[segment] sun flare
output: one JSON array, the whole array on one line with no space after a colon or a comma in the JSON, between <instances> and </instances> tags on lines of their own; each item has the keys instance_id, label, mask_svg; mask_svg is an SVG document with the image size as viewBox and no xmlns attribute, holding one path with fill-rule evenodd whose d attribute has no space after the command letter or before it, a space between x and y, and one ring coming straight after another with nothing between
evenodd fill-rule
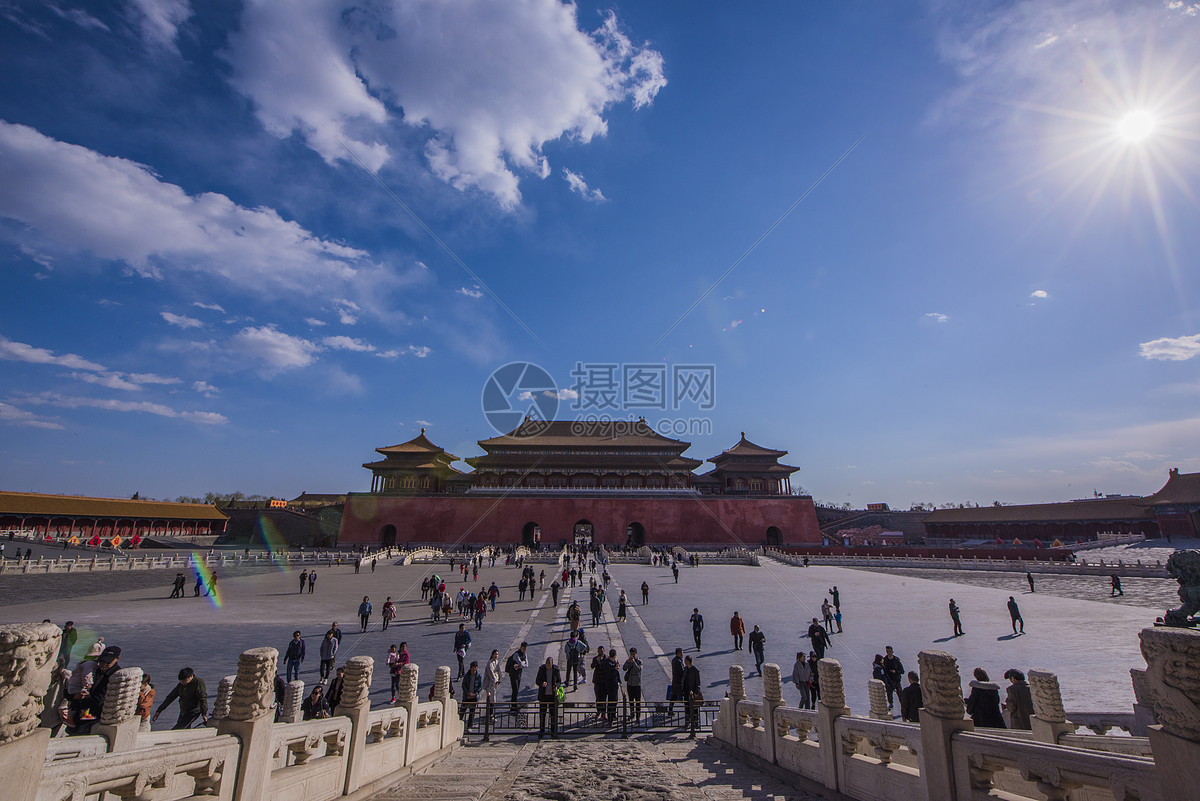
<instances>
[{"instance_id":1,"label":"sun flare","mask_svg":"<svg viewBox=\"0 0 1200 801\"><path fill-rule=\"evenodd\" d=\"M1145 109L1137 109L1130 112L1120 119L1117 126L1118 136L1123 140L1130 143L1137 143L1143 141L1153 134L1157 126L1157 120L1151 112Z\"/></svg>"}]
</instances>

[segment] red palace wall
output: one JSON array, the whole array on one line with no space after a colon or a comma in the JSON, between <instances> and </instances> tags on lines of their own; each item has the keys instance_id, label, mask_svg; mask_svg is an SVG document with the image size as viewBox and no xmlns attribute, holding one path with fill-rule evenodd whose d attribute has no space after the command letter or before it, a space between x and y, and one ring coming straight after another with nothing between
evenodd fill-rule
<instances>
[{"instance_id":1,"label":"red palace wall","mask_svg":"<svg viewBox=\"0 0 1200 801\"><path fill-rule=\"evenodd\" d=\"M352 494L347 499L338 540L339 544L383 544L387 526L395 526L396 544L421 543L516 544L522 542L522 531L528 523L535 523L541 530L541 543L554 547L561 539L572 540L575 523L585 520L593 525L594 541L603 545L625 546L627 526L639 522L645 529L645 543L653 545L666 544L757 547L767 540L768 527L778 527L783 545L821 544L814 503L807 498L785 496L766 498L561 498L477 496L442 496L404 497Z\"/></svg>"}]
</instances>

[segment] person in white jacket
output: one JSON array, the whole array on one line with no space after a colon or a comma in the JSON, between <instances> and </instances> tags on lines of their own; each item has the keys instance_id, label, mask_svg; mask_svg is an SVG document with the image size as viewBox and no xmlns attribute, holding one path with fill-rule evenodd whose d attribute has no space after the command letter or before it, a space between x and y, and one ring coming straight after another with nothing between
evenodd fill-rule
<instances>
[{"instance_id":1,"label":"person in white jacket","mask_svg":"<svg viewBox=\"0 0 1200 801\"><path fill-rule=\"evenodd\" d=\"M495 702L497 701L501 679L501 667L499 663L500 651L492 650L488 662L484 670L483 683L483 691L486 702L485 715L489 721L493 719L494 715Z\"/></svg>"}]
</instances>

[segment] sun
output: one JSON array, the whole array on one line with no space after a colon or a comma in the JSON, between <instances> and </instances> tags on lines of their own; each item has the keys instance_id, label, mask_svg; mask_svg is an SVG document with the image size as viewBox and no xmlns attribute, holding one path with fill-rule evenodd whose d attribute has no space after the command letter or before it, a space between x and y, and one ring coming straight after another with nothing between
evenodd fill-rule
<instances>
[{"instance_id":1,"label":"sun","mask_svg":"<svg viewBox=\"0 0 1200 801\"><path fill-rule=\"evenodd\" d=\"M1157 121L1153 113L1145 109L1136 109L1128 113L1120 119L1117 125L1117 134L1123 141L1133 144L1144 141L1153 134L1157 126Z\"/></svg>"}]
</instances>

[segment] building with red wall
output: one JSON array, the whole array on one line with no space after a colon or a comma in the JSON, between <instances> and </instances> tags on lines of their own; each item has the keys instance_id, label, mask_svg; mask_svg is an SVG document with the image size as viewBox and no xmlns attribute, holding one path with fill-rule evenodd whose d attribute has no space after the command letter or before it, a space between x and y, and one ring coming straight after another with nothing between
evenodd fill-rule
<instances>
[{"instance_id":1,"label":"building with red wall","mask_svg":"<svg viewBox=\"0 0 1200 801\"><path fill-rule=\"evenodd\" d=\"M610 546L675 544L710 547L813 544L821 541L812 498L790 494L790 474L798 469L778 462L788 452L764 448L742 438L736 445L711 459L715 469L699 475L693 471L703 463L684 455L690 444L655 433L645 421L596 423L526 421L511 433L478 442L486 454L465 460L474 470L468 473L451 466L458 459L431 442L424 433L404 444L376 449L384 458L363 465L372 472L372 492L348 494L339 535L339 544L549 544L583 539Z\"/></svg>"}]
</instances>

